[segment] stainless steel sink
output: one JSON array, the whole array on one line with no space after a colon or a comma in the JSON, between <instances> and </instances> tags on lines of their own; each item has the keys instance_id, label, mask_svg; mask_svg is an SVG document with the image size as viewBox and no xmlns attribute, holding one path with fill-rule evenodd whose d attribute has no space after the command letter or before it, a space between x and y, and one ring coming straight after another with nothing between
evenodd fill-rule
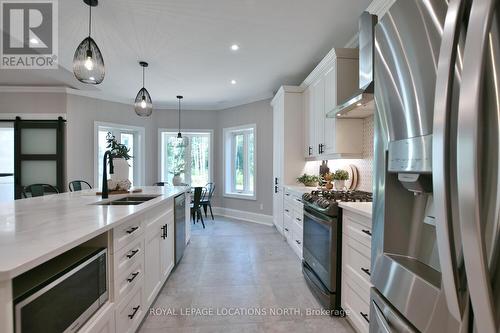
<instances>
[{"instance_id":1,"label":"stainless steel sink","mask_svg":"<svg viewBox=\"0 0 500 333\"><path fill-rule=\"evenodd\" d=\"M143 202L148 201L154 199L159 196L128 196L123 198L112 201L114 202Z\"/></svg>"},{"instance_id":2,"label":"stainless steel sink","mask_svg":"<svg viewBox=\"0 0 500 333\"><path fill-rule=\"evenodd\" d=\"M112 201L102 202L96 203L96 205L102 205L111 206L115 205L119 206L130 205L138 205L150 200L154 199L159 196L128 196L120 199L117 199Z\"/></svg>"}]
</instances>

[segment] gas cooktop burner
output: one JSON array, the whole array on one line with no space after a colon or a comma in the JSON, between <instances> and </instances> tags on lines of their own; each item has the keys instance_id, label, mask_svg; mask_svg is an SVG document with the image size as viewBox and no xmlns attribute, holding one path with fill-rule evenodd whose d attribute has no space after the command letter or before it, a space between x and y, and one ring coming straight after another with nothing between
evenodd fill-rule
<instances>
[{"instance_id":1,"label":"gas cooktop burner","mask_svg":"<svg viewBox=\"0 0 500 333\"><path fill-rule=\"evenodd\" d=\"M329 215L335 214L338 208L338 202L372 202L372 193L368 192L360 191L340 191L316 190L309 193L305 193L302 197L303 201L307 206L319 211L326 213Z\"/></svg>"}]
</instances>

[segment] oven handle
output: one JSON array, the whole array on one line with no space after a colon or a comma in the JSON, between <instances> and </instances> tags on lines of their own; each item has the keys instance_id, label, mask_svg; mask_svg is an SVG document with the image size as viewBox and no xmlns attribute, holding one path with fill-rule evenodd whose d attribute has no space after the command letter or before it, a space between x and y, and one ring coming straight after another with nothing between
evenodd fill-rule
<instances>
[{"instance_id":1,"label":"oven handle","mask_svg":"<svg viewBox=\"0 0 500 333\"><path fill-rule=\"evenodd\" d=\"M304 211L304 216L311 219L316 222L329 227L331 226L332 222L330 219L326 220L326 221L318 217L313 215L305 210Z\"/></svg>"}]
</instances>

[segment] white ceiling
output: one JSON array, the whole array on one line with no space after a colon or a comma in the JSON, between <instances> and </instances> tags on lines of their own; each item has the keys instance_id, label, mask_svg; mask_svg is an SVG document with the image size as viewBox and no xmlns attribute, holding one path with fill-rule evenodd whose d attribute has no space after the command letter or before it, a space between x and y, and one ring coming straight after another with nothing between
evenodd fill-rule
<instances>
[{"instance_id":1,"label":"white ceiling","mask_svg":"<svg viewBox=\"0 0 500 333\"><path fill-rule=\"evenodd\" d=\"M106 67L105 81L97 87L80 84L71 74L73 52L88 32L88 9L81 0L59 0L59 59L63 69L30 71L0 70L0 85L42 85L49 86L62 85L79 89L97 90L96 97L128 103L132 102L141 85L141 69L138 64L139 60L148 61L150 66L146 73L146 88L150 91L155 107L168 107L176 105L175 95L184 94L184 108L220 109L270 97L283 84L299 85L331 48L344 46L356 33L358 17L371 1L367 0L126 0L100 0L98 7L93 10L93 35L103 54ZM236 52L229 50L232 43L239 44L241 48ZM235 86L230 83L233 78L238 82Z\"/></svg>"}]
</instances>

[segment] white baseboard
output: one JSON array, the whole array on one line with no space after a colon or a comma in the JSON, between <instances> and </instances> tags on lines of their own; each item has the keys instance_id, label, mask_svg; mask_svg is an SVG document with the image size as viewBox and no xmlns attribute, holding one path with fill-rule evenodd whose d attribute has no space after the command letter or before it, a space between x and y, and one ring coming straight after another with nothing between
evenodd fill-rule
<instances>
[{"instance_id":1,"label":"white baseboard","mask_svg":"<svg viewBox=\"0 0 500 333\"><path fill-rule=\"evenodd\" d=\"M220 207L213 207L213 211L214 215L222 216L235 219L269 226L273 226L273 217L270 215L261 214L244 211Z\"/></svg>"}]
</instances>

